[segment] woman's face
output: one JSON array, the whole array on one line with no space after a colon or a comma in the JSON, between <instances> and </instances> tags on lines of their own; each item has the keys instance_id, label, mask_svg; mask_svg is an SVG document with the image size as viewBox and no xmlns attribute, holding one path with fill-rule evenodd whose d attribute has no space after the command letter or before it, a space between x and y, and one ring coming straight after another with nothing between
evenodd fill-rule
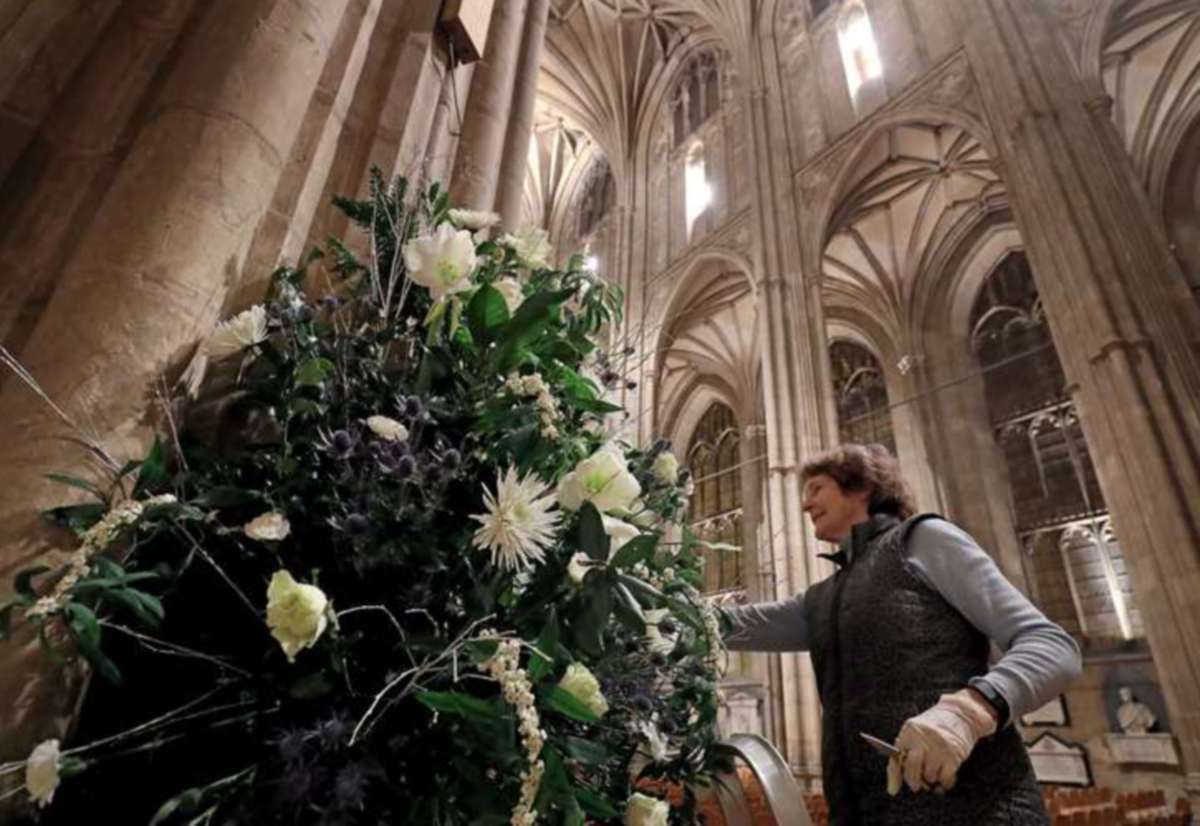
<instances>
[{"instance_id":1,"label":"woman's face","mask_svg":"<svg viewBox=\"0 0 1200 826\"><path fill-rule=\"evenodd\" d=\"M869 496L867 491L844 491L834 478L824 474L819 474L809 478L805 483L803 490L802 508L812 521L817 539L837 543L849 535L852 527L868 518L867 503Z\"/></svg>"}]
</instances>

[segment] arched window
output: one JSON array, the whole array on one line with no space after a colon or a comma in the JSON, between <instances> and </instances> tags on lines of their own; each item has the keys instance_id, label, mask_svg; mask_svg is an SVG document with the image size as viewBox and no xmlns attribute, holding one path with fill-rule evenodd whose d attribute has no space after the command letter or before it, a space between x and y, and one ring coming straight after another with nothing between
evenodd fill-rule
<instances>
[{"instance_id":1,"label":"arched window","mask_svg":"<svg viewBox=\"0 0 1200 826\"><path fill-rule=\"evenodd\" d=\"M856 100L859 90L868 82L882 76L882 66L869 17L865 8L860 2L854 2L847 6L839 22L839 41L849 90L852 98Z\"/></svg>"},{"instance_id":2,"label":"arched window","mask_svg":"<svg viewBox=\"0 0 1200 826\"><path fill-rule=\"evenodd\" d=\"M677 82L676 90L671 99L674 146L680 146L706 122L720 107L721 94L720 85L720 63L712 52L704 52L691 59L681 72Z\"/></svg>"},{"instance_id":3,"label":"arched window","mask_svg":"<svg viewBox=\"0 0 1200 826\"><path fill-rule=\"evenodd\" d=\"M702 143L698 142L689 152L685 168L685 214L687 233L690 239L697 218L705 211L712 201L712 189L707 176L704 148Z\"/></svg>"},{"instance_id":4,"label":"arched window","mask_svg":"<svg viewBox=\"0 0 1200 826\"><path fill-rule=\"evenodd\" d=\"M742 498L740 468L740 433L731 408L715 402L706 412L697 426L687 452L687 464L695 480L688 521L693 531L704 540L736 546L738 551L705 549L705 593L745 587L741 548L742 540Z\"/></svg>"},{"instance_id":5,"label":"arched window","mask_svg":"<svg viewBox=\"0 0 1200 826\"><path fill-rule=\"evenodd\" d=\"M896 451L891 416L885 382L879 362L869 350L855 343L838 339L830 344L830 357L838 418L839 438L842 443L884 444L894 455Z\"/></svg>"},{"instance_id":6,"label":"arched window","mask_svg":"<svg viewBox=\"0 0 1200 826\"><path fill-rule=\"evenodd\" d=\"M1025 254L1019 251L1006 257L990 275L977 296L971 315L973 348L983 370L984 389L992 425L1007 466L1017 527L1026 553L1025 561L1033 594L1047 614L1094 647L1142 636L1140 617L1135 607L1123 557L1114 533L1074 404L1065 391L1066 382Z\"/></svg>"},{"instance_id":7,"label":"arched window","mask_svg":"<svg viewBox=\"0 0 1200 826\"><path fill-rule=\"evenodd\" d=\"M590 234L608 212L615 201L615 182L608 162L601 158L591 168L581 196L579 211L579 236L584 237Z\"/></svg>"}]
</instances>

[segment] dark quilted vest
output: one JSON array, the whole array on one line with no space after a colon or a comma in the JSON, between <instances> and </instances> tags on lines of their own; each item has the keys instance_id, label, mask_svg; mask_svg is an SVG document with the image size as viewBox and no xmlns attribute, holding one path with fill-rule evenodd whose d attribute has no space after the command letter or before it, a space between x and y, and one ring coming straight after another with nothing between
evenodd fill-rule
<instances>
[{"instance_id":1,"label":"dark quilted vest","mask_svg":"<svg viewBox=\"0 0 1200 826\"><path fill-rule=\"evenodd\" d=\"M1026 751L1017 732L1011 726L979 743L959 771L956 787L944 795L903 791L893 799L886 792L886 758L869 747L858 735L863 731L892 742L905 721L934 705L941 694L955 692L988 669L989 641L934 590L909 572L903 562L904 545L911 527L928 515L904 521L881 515L855 527L849 561L844 554L833 555L841 565L836 574L806 590L805 605L814 668L823 707L822 754L824 789L830 811L830 823L845 826L884 824L891 826L942 824L946 826L1041 825L1049 823Z\"/></svg>"}]
</instances>

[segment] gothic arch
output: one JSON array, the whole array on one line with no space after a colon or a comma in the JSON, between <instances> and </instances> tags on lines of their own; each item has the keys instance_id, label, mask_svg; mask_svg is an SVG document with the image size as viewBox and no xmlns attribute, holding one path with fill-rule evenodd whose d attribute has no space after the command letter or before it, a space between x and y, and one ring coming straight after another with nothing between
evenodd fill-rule
<instances>
[{"instance_id":1,"label":"gothic arch","mask_svg":"<svg viewBox=\"0 0 1200 826\"><path fill-rule=\"evenodd\" d=\"M1083 62L1085 80L1099 93L1107 93L1112 99L1112 117L1153 204L1161 208L1169 185L1171 164L1192 127L1200 117L1200 8L1192 0L1104 0L1095 12L1087 32Z\"/></svg>"},{"instance_id":2,"label":"gothic arch","mask_svg":"<svg viewBox=\"0 0 1200 826\"><path fill-rule=\"evenodd\" d=\"M653 406L657 432L671 432L688 404L690 396L699 385L706 385L722 393L743 419L746 405L759 393L760 351L756 296L752 283L746 272L724 255L708 254L697 258L679 280L672 296L666 303L655 334Z\"/></svg>"}]
</instances>

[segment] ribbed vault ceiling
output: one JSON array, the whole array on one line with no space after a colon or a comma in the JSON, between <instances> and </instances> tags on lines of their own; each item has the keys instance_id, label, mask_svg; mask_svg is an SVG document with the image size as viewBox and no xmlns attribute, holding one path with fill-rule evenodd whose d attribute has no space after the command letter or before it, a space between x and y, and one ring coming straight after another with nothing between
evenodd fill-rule
<instances>
[{"instance_id":1,"label":"ribbed vault ceiling","mask_svg":"<svg viewBox=\"0 0 1200 826\"><path fill-rule=\"evenodd\" d=\"M756 301L748 279L739 271L725 271L714 265L691 276L697 285L680 310L669 320L660 344L657 398L660 426L667 424L679 413L698 382L716 386L736 411L746 400L757 398L760 351Z\"/></svg>"}]
</instances>

